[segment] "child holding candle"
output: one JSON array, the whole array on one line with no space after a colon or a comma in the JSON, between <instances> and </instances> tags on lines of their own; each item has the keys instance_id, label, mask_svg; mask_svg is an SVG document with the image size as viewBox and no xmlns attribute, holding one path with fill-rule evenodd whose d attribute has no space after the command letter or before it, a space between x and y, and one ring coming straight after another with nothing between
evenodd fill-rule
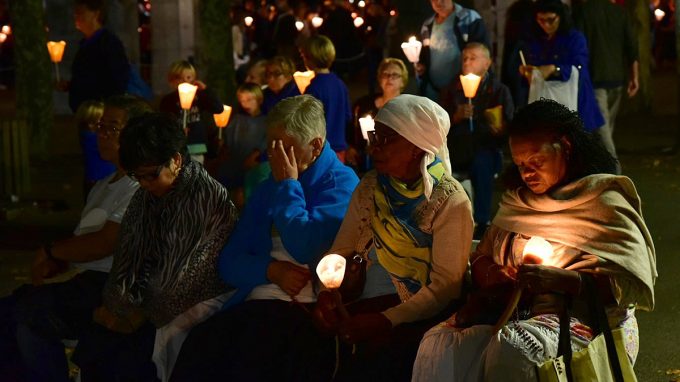
<instances>
[{"instance_id":1,"label":"child holding candle","mask_svg":"<svg viewBox=\"0 0 680 382\"><path fill-rule=\"evenodd\" d=\"M205 155L208 153L208 130L212 125L212 116L206 119L204 115L211 114L217 114L223 112L223 106L220 100L213 92L208 89L206 84L197 79L197 74L193 65L184 59L173 63L170 68L168 75L168 83L174 90L161 99L159 111L176 115L180 124L182 120L182 113L177 86L182 83L189 83L198 86L197 91L190 109L187 111L188 115L187 120L187 144L191 158L203 164Z\"/></svg>"},{"instance_id":2,"label":"child holding candle","mask_svg":"<svg viewBox=\"0 0 680 382\"><path fill-rule=\"evenodd\" d=\"M223 129L223 144L220 150L220 162L217 179L230 190L230 195L239 209L245 204L244 185L246 174L250 169L259 167L261 154L266 151L266 134L265 117L260 110L263 100L263 94L258 84L250 83L245 83L237 89L237 97L239 104L238 112L234 114L228 126Z\"/></svg>"},{"instance_id":3,"label":"child holding candle","mask_svg":"<svg viewBox=\"0 0 680 382\"><path fill-rule=\"evenodd\" d=\"M469 43L462 52L462 74L472 73L482 78L475 96L470 104L459 79L441 92L441 104L450 114L452 127L447 139L453 172L460 178L470 178L474 194L473 201L474 218L476 225L474 239L480 239L489 223L491 216L491 209L495 175L501 168L501 148L504 143L502 128L512 117L514 109L510 91L488 70L491 64L491 60L488 48L481 43Z\"/></svg>"}]
</instances>

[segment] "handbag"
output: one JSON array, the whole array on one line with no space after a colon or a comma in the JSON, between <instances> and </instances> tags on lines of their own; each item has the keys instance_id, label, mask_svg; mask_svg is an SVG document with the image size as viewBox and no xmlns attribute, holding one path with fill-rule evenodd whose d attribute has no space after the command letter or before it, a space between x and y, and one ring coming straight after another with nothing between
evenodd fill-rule
<instances>
[{"instance_id":1,"label":"handbag","mask_svg":"<svg viewBox=\"0 0 680 382\"><path fill-rule=\"evenodd\" d=\"M542 98L554 100L562 104L573 111L578 111L578 105L579 70L573 65L570 77L567 81L560 81L556 80L550 81L545 80L538 69L534 69L532 73L529 91L528 102L529 104Z\"/></svg>"},{"instance_id":2,"label":"handbag","mask_svg":"<svg viewBox=\"0 0 680 382\"><path fill-rule=\"evenodd\" d=\"M570 320L567 308L563 311L560 317L560 335L558 349L558 357L547 361L537 366L537 374L540 382L570 382L574 381L583 382L626 382L637 381L632 365L625 351L623 329L619 328L612 330L609 326L603 305L596 290L592 276L585 274L582 278L587 289L588 303L591 314L596 320L600 333L592 339L588 346L577 352L571 353L569 324Z\"/></svg>"}]
</instances>

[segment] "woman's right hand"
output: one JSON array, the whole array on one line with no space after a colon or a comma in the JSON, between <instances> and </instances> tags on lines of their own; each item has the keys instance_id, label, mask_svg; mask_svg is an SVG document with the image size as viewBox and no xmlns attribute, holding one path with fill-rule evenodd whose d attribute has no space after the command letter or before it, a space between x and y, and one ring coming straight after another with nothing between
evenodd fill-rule
<instances>
[{"instance_id":1,"label":"woman's right hand","mask_svg":"<svg viewBox=\"0 0 680 382\"><path fill-rule=\"evenodd\" d=\"M516 282L517 269L503 266L494 262L490 256L484 256L474 261L471 269L473 280L479 287L484 288L504 284L511 284Z\"/></svg>"},{"instance_id":2,"label":"woman's right hand","mask_svg":"<svg viewBox=\"0 0 680 382\"><path fill-rule=\"evenodd\" d=\"M316 305L312 313L314 323L318 330L322 333L329 335L335 334L338 328L340 321L340 316L337 311L337 306L336 301L331 292L327 290L324 290L318 293Z\"/></svg>"},{"instance_id":3,"label":"woman's right hand","mask_svg":"<svg viewBox=\"0 0 680 382\"><path fill-rule=\"evenodd\" d=\"M533 70L537 68L536 66L530 65L520 65L519 70L520 74L524 77L530 82L531 82L531 78L532 76Z\"/></svg>"}]
</instances>

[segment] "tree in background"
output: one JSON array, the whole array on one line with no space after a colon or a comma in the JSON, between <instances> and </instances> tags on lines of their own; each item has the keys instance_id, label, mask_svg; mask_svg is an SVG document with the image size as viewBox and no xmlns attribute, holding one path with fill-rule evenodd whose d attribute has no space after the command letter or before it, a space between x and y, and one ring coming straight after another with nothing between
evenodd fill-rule
<instances>
[{"instance_id":1,"label":"tree in background","mask_svg":"<svg viewBox=\"0 0 680 382\"><path fill-rule=\"evenodd\" d=\"M199 66L205 81L224 103L234 105L236 91L235 72L232 51L231 23L229 19L229 11L232 0L200 0L198 6L199 37L197 45Z\"/></svg>"}]
</instances>

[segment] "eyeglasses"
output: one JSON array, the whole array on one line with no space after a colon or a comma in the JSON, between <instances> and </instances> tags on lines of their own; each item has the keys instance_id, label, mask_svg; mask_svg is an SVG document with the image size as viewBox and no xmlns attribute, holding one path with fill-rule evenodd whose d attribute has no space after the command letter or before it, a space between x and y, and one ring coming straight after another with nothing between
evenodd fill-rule
<instances>
[{"instance_id":1,"label":"eyeglasses","mask_svg":"<svg viewBox=\"0 0 680 382\"><path fill-rule=\"evenodd\" d=\"M122 128L120 128L110 124L105 124L101 122L100 122L96 124L97 128L97 131L106 137L115 136L119 135Z\"/></svg>"},{"instance_id":2,"label":"eyeglasses","mask_svg":"<svg viewBox=\"0 0 680 382\"><path fill-rule=\"evenodd\" d=\"M552 25L553 24L558 20L559 16L553 16L551 17L547 17L543 18L539 17L536 18L537 22L540 24Z\"/></svg>"},{"instance_id":3,"label":"eyeglasses","mask_svg":"<svg viewBox=\"0 0 680 382\"><path fill-rule=\"evenodd\" d=\"M380 74L380 77L383 79L396 80L402 78L402 75L399 73L392 73L384 72Z\"/></svg>"},{"instance_id":4,"label":"eyeglasses","mask_svg":"<svg viewBox=\"0 0 680 382\"><path fill-rule=\"evenodd\" d=\"M155 172L144 174L138 174L134 172L131 171L127 173L128 176L138 182L144 181L148 182L152 182L154 181L159 177L162 170L165 166L166 165L160 165L153 171Z\"/></svg>"},{"instance_id":5,"label":"eyeglasses","mask_svg":"<svg viewBox=\"0 0 680 382\"><path fill-rule=\"evenodd\" d=\"M383 146L387 144L392 140L400 135L396 133L385 135L380 135L374 130L367 132L368 140L370 145L375 146Z\"/></svg>"}]
</instances>

